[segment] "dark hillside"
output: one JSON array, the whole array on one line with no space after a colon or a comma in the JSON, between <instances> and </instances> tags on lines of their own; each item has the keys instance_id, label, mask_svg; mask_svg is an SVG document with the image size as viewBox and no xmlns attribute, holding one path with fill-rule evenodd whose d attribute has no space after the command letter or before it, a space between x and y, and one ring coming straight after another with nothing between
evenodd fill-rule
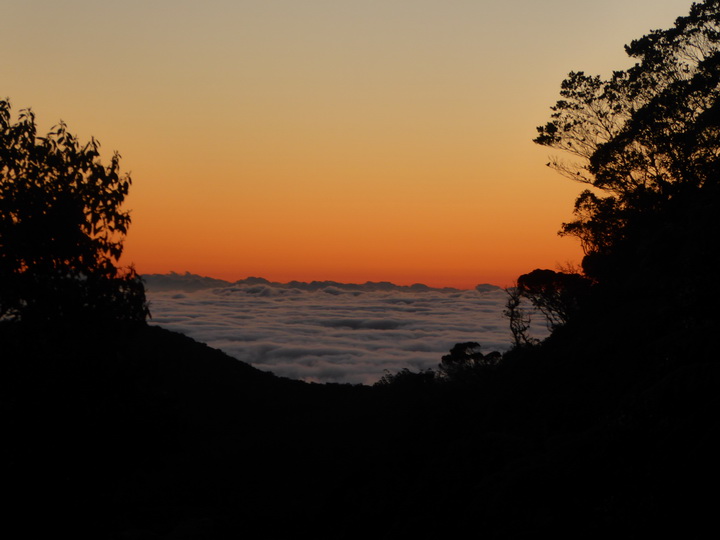
<instances>
[{"instance_id":1,"label":"dark hillside","mask_svg":"<svg viewBox=\"0 0 720 540\"><path fill-rule=\"evenodd\" d=\"M478 378L450 383L410 375L405 382L382 386L314 385L276 378L178 334L143 325L128 325L123 328L41 332L9 324L0 326L3 349L4 408L8 420L5 486L14 501L6 509L33 538L45 530L70 530L93 538L179 538L280 537L307 532L326 538L397 538L436 535L461 538L466 529L488 538L516 538L545 531L556 536L645 537L651 531L692 528L711 519L715 497L703 491L717 482L718 388L720 368L695 345L685 359L648 366L654 347L614 351L549 343L529 356L517 352Z\"/></svg>"}]
</instances>

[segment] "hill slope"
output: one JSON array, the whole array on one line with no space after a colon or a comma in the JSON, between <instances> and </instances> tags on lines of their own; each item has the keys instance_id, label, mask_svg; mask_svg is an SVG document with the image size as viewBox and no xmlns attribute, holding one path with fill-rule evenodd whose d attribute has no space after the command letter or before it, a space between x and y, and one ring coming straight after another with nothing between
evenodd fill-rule
<instances>
[{"instance_id":1,"label":"hill slope","mask_svg":"<svg viewBox=\"0 0 720 540\"><path fill-rule=\"evenodd\" d=\"M718 388L720 369L707 355L661 365L652 358L652 347L634 351L605 350L579 359L576 352L588 347L547 345L534 355L510 354L500 366L468 380L441 384L414 375L386 386L312 385L271 376L178 334L145 325L64 331L0 325L3 353L4 409L8 412L6 489L14 501L6 510L32 537L45 530L72 530L77 538L200 538L251 537L280 537L307 532L326 538L397 538L436 535L461 538L468 529L488 538L517 538L544 532L562 537L646 537L649 532L672 529L687 532L711 518L716 500L700 491L717 480Z\"/></svg>"}]
</instances>

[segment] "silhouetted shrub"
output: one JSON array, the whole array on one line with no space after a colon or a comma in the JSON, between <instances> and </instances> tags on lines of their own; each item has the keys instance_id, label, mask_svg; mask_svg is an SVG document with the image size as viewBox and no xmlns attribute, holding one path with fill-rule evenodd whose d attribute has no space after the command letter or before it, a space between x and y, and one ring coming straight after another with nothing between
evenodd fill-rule
<instances>
[{"instance_id":1,"label":"silhouetted shrub","mask_svg":"<svg viewBox=\"0 0 720 540\"><path fill-rule=\"evenodd\" d=\"M436 375L434 371L429 369L416 372L411 371L407 368L404 368L396 373L392 373L386 370L383 376L374 385L379 387L392 385L397 386L413 387L431 384L436 381Z\"/></svg>"},{"instance_id":2,"label":"silhouetted shrub","mask_svg":"<svg viewBox=\"0 0 720 540\"><path fill-rule=\"evenodd\" d=\"M523 296L517 283L513 286L505 289L508 297L503 314L509 321L510 330L513 337L513 344L514 348L530 347L538 343L537 339L530 336L529 331L531 323L531 316L523 306Z\"/></svg>"},{"instance_id":3,"label":"silhouetted shrub","mask_svg":"<svg viewBox=\"0 0 720 540\"><path fill-rule=\"evenodd\" d=\"M583 298L588 292L590 285L590 280L578 274L571 274L544 269L536 269L529 273L521 275L518 279L517 289L520 295L529 299L533 305L544 315L549 329L551 330L567 322L579 309Z\"/></svg>"},{"instance_id":4,"label":"silhouetted shrub","mask_svg":"<svg viewBox=\"0 0 720 540\"><path fill-rule=\"evenodd\" d=\"M500 353L496 351L485 354L480 352L480 345L476 342L465 342L455 344L451 349L449 354L442 357L438 370L439 377L443 380L450 381L456 381L466 379L474 375L479 375L483 370L491 369L498 365L502 357Z\"/></svg>"}]
</instances>

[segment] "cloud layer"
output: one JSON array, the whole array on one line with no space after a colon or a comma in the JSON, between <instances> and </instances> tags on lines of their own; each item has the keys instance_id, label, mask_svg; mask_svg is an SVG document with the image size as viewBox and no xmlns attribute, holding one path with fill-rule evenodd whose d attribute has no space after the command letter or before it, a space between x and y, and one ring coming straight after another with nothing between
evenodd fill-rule
<instances>
[{"instance_id":1,"label":"cloud layer","mask_svg":"<svg viewBox=\"0 0 720 540\"><path fill-rule=\"evenodd\" d=\"M510 345L511 336L502 312L507 296L501 288L483 284L474 290L434 289L421 285L402 287L387 283L345 284L332 282L292 283L287 284L271 283L261 278L252 278L234 283L191 275L168 274L145 276L154 324L182 333L221 350L238 359L281 376L317 382L375 383L386 371L395 372L407 368L414 370L436 367L442 357L456 342L479 341L483 351L506 350Z\"/></svg>"}]
</instances>

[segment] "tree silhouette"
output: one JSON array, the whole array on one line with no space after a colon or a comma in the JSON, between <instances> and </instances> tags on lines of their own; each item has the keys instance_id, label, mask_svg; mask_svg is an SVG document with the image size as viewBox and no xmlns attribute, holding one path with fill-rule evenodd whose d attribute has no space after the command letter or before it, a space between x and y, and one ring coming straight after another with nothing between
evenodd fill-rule
<instances>
[{"instance_id":1,"label":"tree silhouette","mask_svg":"<svg viewBox=\"0 0 720 540\"><path fill-rule=\"evenodd\" d=\"M563 174L608 194L603 197L592 191L584 191L576 202L577 221L563 225L563 232L579 237L586 251L602 250L615 241L628 216L640 207L651 209L690 189L718 187L720 145L718 87L720 79L720 0L707 0L693 5L688 16L678 18L673 29L656 30L626 46L626 53L639 61L631 68L615 72L608 80L573 71L561 85L561 98L553 108L551 119L545 126L538 127L537 143L565 151L576 158L576 162L566 162L555 158L549 164Z\"/></svg>"},{"instance_id":2,"label":"tree silhouette","mask_svg":"<svg viewBox=\"0 0 720 540\"><path fill-rule=\"evenodd\" d=\"M551 121L540 127L536 142L566 151L582 159L583 163L575 167L554 159L552 166L574 178L619 196L642 189L667 193L673 184L701 185L718 172L717 161L720 142L717 129L718 108L717 99L720 73L719 0L708 0L693 5L688 16L679 18L670 30L656 30L626 46L627 55L639 60L631 69L616 72L607 80L575 71L562 83L561 100L554 106Z\"/></svg>"},{"instance_id":3,"label":"tree silhouette","mask_svg":"<svg viewBox=\"0 0 720 540\"><path fill-rule=\"evenodd\" d=\"M563 83L549 122L539 128L536 143L569 153L571 161L554 158L549 164L562 174L594 188L582 191L575 204L575 220L562 225L561 234L578 237L584 250L583 271L602 291L595 295L598 302L629 298L633 295L664 297L667 310L679 308L689 313L707 303L708 285L717 273L720 256L717 240L720 229L716 215L720 197L720 0L707 0L693 5L688 16L678 18L671 29L653 31L625 47L627 54L638 61L632 68L615 72L607 79L573 71Z\"/></svg>"},{"instance_id":4,"label":"tree silhouette","mask_svg":"<svg viewBox=\"0 0 720 540\"><path fill-rule=\"evenodd\" d=\"M29 321L100 319L144 321L148 313L143 284L133 268L119 269L116 264L122 253L122 242L130 224L129 213L120 209L131 183L130 176L119 174L119 155L115 153L106 167L99 159L99 144L94 138L82 146L62 121L44 137L38 137L34 114L29 110L20 111L17 122L12 123L10 102L0 99L0 318Z\"/></svg>"}]
</instances>

